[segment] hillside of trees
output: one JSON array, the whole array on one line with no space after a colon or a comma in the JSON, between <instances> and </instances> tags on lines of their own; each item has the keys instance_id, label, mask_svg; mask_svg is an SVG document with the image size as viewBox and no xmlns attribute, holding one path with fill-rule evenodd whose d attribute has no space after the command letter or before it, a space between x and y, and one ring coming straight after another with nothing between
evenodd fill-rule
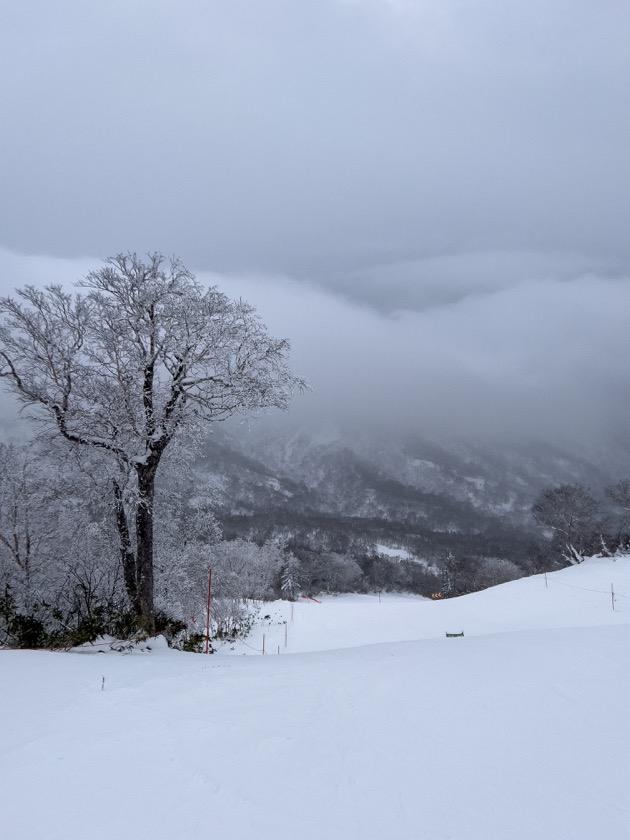
<instances>
[{"instance_id":1,"label":"hillside of trees","mask_svg":"<svg viewBox=\"0 0 630 840\"><path fill-rule=\"evenodd\" d=\"M244 436L208 436L216 423L270 409L287 409L294 393L309 386L288 367L288 341L270 337L250 305L201 286L177 258L119 253L80 281L73 295L55 284L43 290L28 285L0 303L0 379L21 405L32 426L31 438L21 444L0 443L0 645L27 647L73 645L106 633L121 637L163 632L176 643L193 647L203 634L210 569L213 583L212 635L229 636L247 628L247 602L308 593L396 589L439 598L462 594L548 568L579 561L588 552L614 552L627 545L630 485L625 479L608 485L600 500L576 480L541 489L544 477L591 474L600 480L605 473L556 452L487 454L469 448L436 446L418 438L403 443L338 440L322 446L303 436L252 443Z\"/></svg>"}]
</instances>

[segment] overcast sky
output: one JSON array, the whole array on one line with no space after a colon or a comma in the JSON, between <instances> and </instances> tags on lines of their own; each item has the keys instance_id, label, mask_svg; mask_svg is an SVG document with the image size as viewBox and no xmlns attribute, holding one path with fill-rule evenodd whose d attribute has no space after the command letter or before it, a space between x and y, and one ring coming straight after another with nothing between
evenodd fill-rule
<instances>
[{"instance_id":1,"label":"overcast sky","mask_svg":"<svg viewBox=\"0 0 630 840\"><path fill-rule=\"evenodd\" d=\"M293 339L295 365L315 386L296 412L348 421L375 417L382 425L458 433L504 430L576 441L627 431L630 400L630 4L625 0L284 0L25 0L0 0L0 285L4 291L29 281L74 280L107 255L127 250L177 253L196 273L255 303L272 330Z\"/></svg>"}]
</instances>

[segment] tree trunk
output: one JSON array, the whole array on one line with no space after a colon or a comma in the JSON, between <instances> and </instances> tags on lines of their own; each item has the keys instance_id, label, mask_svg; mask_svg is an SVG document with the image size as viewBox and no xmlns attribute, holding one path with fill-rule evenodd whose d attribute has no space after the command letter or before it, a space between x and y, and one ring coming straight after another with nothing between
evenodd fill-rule
<instances>
[{"instance_id":1,"label":"tree trunk","mask_svg":"<svg viewBox=\"0 0 630 840\"><path fill-rule=\"evenodd\" d=\"M136 555L138 606L138 619L140 628L148 633L153 633L155 629L154 598L153 539L153 520L156 465L142 465L137 467L138 489L138 501L136 511Z\"/></svg>"},{"instance_id":2,"label":"tree trunk","mask_svg":"<svg viewBox=\"0 0 630 840\"><path fill-rule=\"evenodd\" d=\"M119 548L124 581L127 595L135 615L140 615L140 608L138 600L137 569L136 558L132 548L127 517L124 507L122 490L119 484L114 480L114 504L116 524L119 536Z\"/></svg>"}]
</instances>

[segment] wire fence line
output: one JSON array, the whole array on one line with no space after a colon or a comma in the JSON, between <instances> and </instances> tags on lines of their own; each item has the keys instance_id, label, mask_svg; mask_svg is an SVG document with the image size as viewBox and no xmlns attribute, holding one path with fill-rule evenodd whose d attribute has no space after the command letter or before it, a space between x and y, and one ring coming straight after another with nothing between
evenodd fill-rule
<instances>
[{"instance_id":1,"label":"wire fence line","mask_svg":"<svg viewBox=\"0 0 630 840\"><path fill-rule=\"evenodd\" d=\"M254 647L246 642L242 639L241 638L240 642L252 650L259 653L263 653L263 649Z\"/></svg>"},{"instance_id":2,"label":"wire fence line","mask_svg":"<svg viewBox=\"0 0 630 840\"><path fill-rule=\"evenodd\" d=\"M562 586L570 589L605 595L611 599L611 606L613 611L615 612L618 599L630 600L630 595L615 591L614 584L612 581L609 590L603 590L587 587L581 587L574 584L570 584L550 578L545 572L544 576L546 588L548 588L550 582L556 585Z\"/></svg>"},{"instance_id":3,"label":"wire fence line","mask_svg":"<svg viewBox=\"0 0 630 840\"><path fill-rule=\"evenodd\" d=\"M601 594L610 595L612 590L603 590L581 587L569 584L547 577L547 582L573 589ZM621 598L630 599L630 595L627 595L614 590L614 594L615 598Z\"/></svg>"}]
</instances>

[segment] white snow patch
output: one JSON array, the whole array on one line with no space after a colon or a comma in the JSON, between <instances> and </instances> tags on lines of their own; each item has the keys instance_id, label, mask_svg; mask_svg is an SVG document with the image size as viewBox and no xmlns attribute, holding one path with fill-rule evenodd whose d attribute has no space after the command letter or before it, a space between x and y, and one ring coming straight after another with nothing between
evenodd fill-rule
<instances>
[{"instance_id":1,"label":"white snow patch","mask_svg":"<svg viewBox=\"0 0 630 840\"><path fill-rule=\"evenodd\" d=\"M265 631L284 655L210 656L177 653L162 647L138 655L78 656L71 653L0 651L0 789L3 795L2 836L24 840L127 840L217 836L227 840L255 837L264 840L380 840L384 837L465 840L589 840L630 836L627 783L630 730L626 723L630 677L625 666L630 645L630 558L593 561L552 574L515 581L474 595L436 603L409 596L352 596L265 606L266 615L247 642L254 648ZM446 639L444 633L464 630L464 638Z\"/></svg>"},{"instance_id":2,"label":"white snow patch","mask_svg":"<svg viewBox=\"0 0 630 840\"><path fill-rule=\"evenodd\" d=\"M266 484L275 491L280 493L286 497L291 498L294 494L286 489L282 487L278 479L274 477L267 478Z\"/></svg>"},{"instance_id":3,"label":"white snow patch","mask_svg":"<svg viewBox=\"0 0 630 840\"><path fill-rule=\"evenodd\" d=\"M375 549L377 554L378 554L392 558L408 560L413 559L413 555L408 551L404 549L392 547L377 543Z\"/></svg>"},{"instance_id":4,"label":"white snow patch","mask_svg":"<svg viewBox=\"0 0 630 840\"><path fill-rule=\"evenodd\" d=\"M387 557L394 560L405 560L422 566L429 571L433 573L437 573L437 568L431 563L424 558L420 558L405 549L392 547L377 543L374 550L376 554Z\"/></svg>"},{"instance_id":5,"label":"white snow patch","mask_svg":"<svg viewBox=\"0 0 630 840\"><path fill-rule=\"evenodd\" d=\"M421 467L429 469L441 469L438 465L431 461L422 459L413 459L411 462L412 466Z\"/></svg>"},{"instance_id":6,"label":"white snow patch","mask_svg":"<svg viewBox=\"0 0 630 840\"><path fill-rule=\"evenodd\" d=\"M480 491L485 488L486 480L480 477L476 477L464 476L464 480L468 482L473 485L476 489Z\"/></svg>"}]
</instances>

